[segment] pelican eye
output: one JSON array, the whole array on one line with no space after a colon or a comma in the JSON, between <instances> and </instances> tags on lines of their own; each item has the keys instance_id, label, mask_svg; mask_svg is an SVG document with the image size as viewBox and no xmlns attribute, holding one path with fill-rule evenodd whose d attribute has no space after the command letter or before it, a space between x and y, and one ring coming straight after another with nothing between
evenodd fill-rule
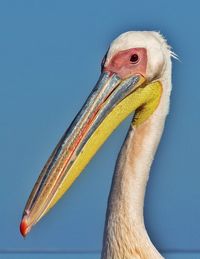
<instances>
[{"instance_id":1,"label":"pelican eye","mask_svg":"<svg viewBox=\"0 0 200 259\"><path fill-rule=\"evenodd\" d=\"M139 61L139 56L137 54L133 54L130 58L131 63L135 64L136 63Z\"/></svg>"}]
</instances>

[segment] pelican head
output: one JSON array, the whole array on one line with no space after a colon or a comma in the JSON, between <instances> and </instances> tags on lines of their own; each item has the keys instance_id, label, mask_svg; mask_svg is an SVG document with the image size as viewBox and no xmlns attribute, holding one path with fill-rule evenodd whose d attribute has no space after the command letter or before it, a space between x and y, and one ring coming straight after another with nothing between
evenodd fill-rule
<instances>
[{"instance_id":1,"label":"pelican head","mask_svg":"<svg viewBox=\"0 0 200 259\"><path fill-rule=\"evenodd\" d=\"M20 227L22 235L26 236L31 229L56 203L72 184L82 171L97 151L113 131L127 116L136 111L136 114L132 123L136 127L149 118L154 113L158 106L162 95L170 91L169 86L162 84L162 80L164 80L166 68L170 74L170 50L164 39L159 33L143 31L144 32L129 32L122 34L112 42L102 62L101 70L101 74L97 83L81 109L53 151L45 165L33 189L25 207Z\"/></svg>"}]
</instances>

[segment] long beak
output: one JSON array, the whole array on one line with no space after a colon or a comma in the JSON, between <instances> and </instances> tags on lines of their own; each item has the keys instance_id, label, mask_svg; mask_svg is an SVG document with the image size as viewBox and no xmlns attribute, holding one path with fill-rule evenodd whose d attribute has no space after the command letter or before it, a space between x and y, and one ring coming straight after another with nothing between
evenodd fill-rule
<instances>
[{"instance_id":1,"label":"long beak","mask_svg":"<svg viewBox=\"0 0 200 259\"><path fill-rule=\"evenodd\" d=\"M25 236L30 230L50 208L54 206L55 204L68 189L100 147L118 125L131 113L141 105L144 100L138 94L136 90L144 88L142 86L145 80L143 76L139 75L135 75L125 79L120 79L118 75L107 72L103 72L95 87L83 106L63 136L51 155L44 167L37 181L27 202L23 215L20 227L21 234Z\"/></svg>"}]
</instances>

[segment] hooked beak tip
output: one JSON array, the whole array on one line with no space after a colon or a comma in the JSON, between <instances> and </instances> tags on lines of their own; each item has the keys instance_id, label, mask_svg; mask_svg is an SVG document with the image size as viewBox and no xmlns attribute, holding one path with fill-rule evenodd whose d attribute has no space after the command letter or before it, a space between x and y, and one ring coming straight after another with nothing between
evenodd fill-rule
<instances>
[{"instance_id":1,"label":"hooked beak tip","mask_svg":"<svg viewBox=\"0 0 200 259\"><path fill-rule=\"evenodd\" d=\"M28 229L27 216L25 215L22 219L22 220L20 224L20 231L23 237L25 238L28 233Z\"/></svg>"}]
</instances>

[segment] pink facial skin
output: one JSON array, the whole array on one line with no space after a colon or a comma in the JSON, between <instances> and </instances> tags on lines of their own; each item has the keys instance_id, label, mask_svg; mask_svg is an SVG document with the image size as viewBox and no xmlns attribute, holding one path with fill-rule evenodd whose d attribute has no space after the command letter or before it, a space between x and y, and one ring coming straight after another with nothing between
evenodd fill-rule
<instances>
[{"instance_id":1,"label":"pink facial skin","mask_svg":"<svg viewBox=\"0 0 200 259\"><path fill-rule=\"evenodd\" d=\"M147 52L145 48L131 48L133 49L123 50L125 51L120 51L113 56L110 61L103 69L103 71L106 71L111 73L116 73L120 78L124 79L128 77L136 74L140 74L144 76L144 78L146 74L147 60Z\"/></svg>"}]
</instances>

